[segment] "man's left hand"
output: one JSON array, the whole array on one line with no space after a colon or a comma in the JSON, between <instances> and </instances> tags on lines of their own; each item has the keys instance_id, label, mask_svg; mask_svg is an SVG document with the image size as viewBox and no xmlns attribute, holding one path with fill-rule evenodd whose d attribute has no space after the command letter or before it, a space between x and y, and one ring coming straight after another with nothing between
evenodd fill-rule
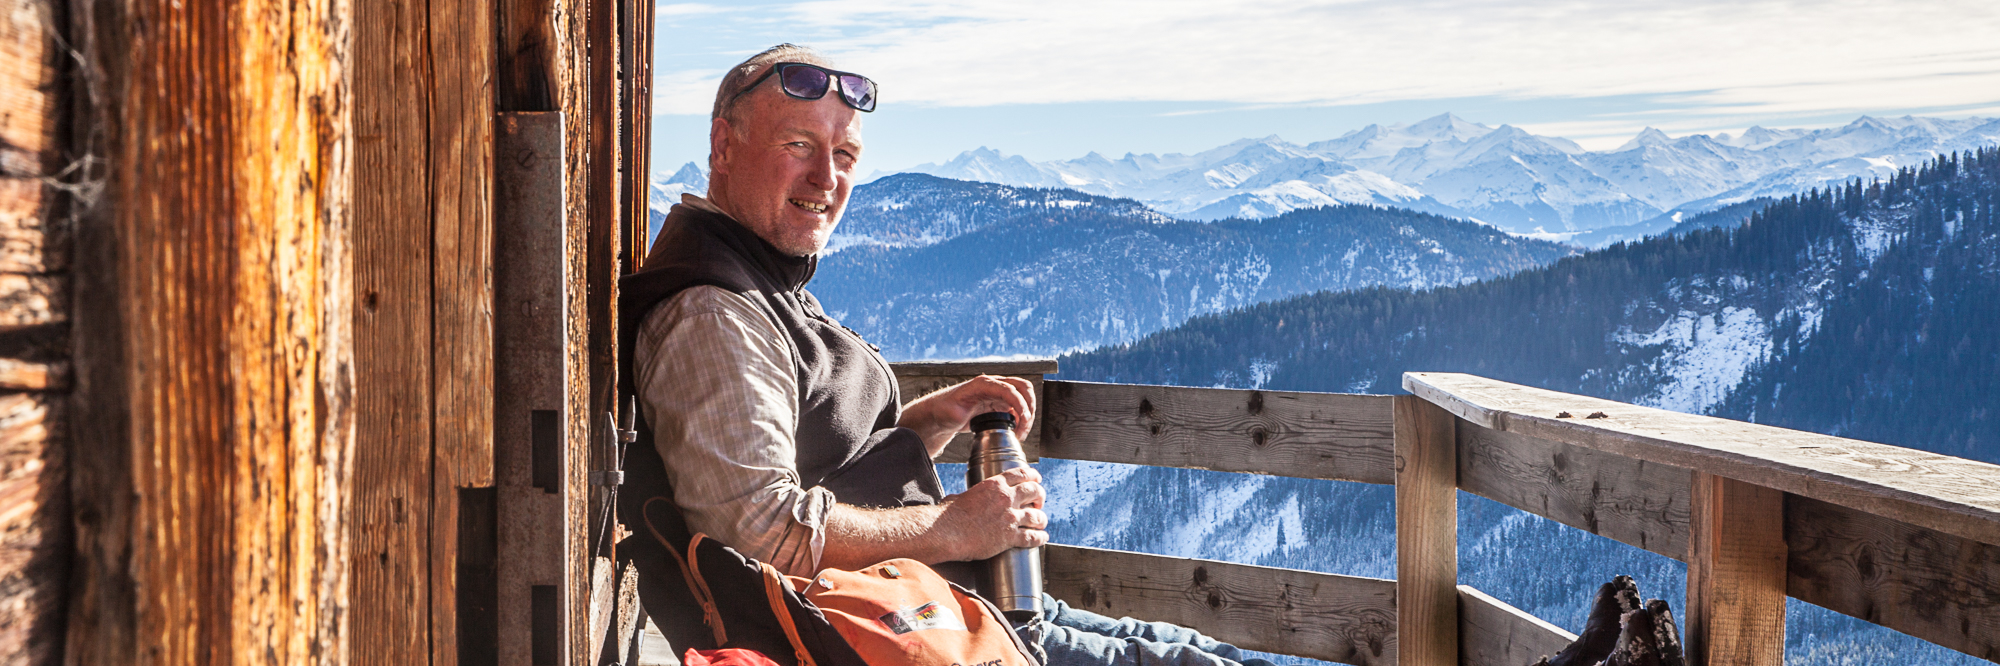
<instances>
[{"instance_id":1,"label":"man's left hand","mask_svg":"<svg viewBox=\"0 0 2000 666\"><path fill-rule=\"evenodd\" d=\"M924 440L931 456L936 458L955 434L967 431L971 418L980 414L1003 410L1013 414L1016 420L1014 431L1017 437L1025 437L1033 422L1036 408L1033 386L1027 379L987 375L982 375L962 383L933 392L907 404L897 425L915 430Z\"/></svg>"}]
</instances>

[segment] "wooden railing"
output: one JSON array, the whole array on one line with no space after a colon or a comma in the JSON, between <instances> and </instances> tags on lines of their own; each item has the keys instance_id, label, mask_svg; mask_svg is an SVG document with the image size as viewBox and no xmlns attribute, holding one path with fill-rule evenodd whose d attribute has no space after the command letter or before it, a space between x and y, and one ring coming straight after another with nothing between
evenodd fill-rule
<instances>
[{"instance_id":1,"label":"wooden railing","mask_svg":"<svg viewBox=\"0 0 2000 666\"><path fill-rule=\"evenodd\" d=\"M1567 645L1575 636L1456 581L1456 491L1461 490L1689 564L1688 601L1680 613L1691 665L1782 665L1786 595L1991 661L2000 652L2000 466L1896 447L1529 388L1463 374L1407 373L1402 397L1042 381L1039 456L1395 485L1398 579L1386 580L1068 546L1050 546L1045 554L1048 591L1078 607L1144 619L1176 622L1249 649L1355 664L1524 666ZM1054 368L1041 365L984 364L976 371L1038 377ZM926 364L898 375L968 376L952 364Z\"/></svg>"}]
</instances>

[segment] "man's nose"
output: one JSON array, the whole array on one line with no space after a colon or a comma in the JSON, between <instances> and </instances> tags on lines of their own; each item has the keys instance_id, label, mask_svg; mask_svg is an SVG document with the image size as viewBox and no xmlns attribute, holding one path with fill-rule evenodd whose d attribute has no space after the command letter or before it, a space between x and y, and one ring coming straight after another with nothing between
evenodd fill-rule
<instances>
[{"instance_id":1,"label":"man's nose","mask_svg":"<svg viewBox=\"0 0 2000 666\"><path fill-rule=\"evenodd\" d=\"M809 185L824 191L830 191L836 188L837 183L835 157L834 152L829 149L818 151L812 160L807 175Z\"/></svg>"}]
</instances>

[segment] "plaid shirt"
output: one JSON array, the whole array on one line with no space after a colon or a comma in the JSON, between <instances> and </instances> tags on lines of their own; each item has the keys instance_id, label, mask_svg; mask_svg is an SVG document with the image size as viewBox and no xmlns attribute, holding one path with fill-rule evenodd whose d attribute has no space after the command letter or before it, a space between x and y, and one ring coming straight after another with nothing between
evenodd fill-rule
<instances>
[{"instance_id":1,"label":"plaid shirt","mask_svg":"<svg viewBox=\"0 0 2000 666\"><path fill-rule=\"evenodd\" d=\"M681 509L691 531L705 533L790 575L811 576L816 570L823 548L827 515L836 499L826 488L803 489L795 464L799 392L787 338L748 298L714 286L696 286L679 293L649 314L638 334L634 360L641 407Z\"/></svg>"}]
</instances>

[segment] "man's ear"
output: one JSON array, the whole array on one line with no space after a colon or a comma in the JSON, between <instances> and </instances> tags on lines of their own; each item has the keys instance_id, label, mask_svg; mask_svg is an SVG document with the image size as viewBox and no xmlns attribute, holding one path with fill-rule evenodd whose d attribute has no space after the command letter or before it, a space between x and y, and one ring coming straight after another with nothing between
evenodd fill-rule
<instances>
[{"instance_id":1,"label":"man's ear","mask_svg":"<svg viewBox=\"0 0 2000 666\"><path fill-rule=\"evenodd\" d=\"M731 127L729 122L726 118L717 117L712 120L710 138L711 147L710 158L711 175L718 173L726 173L726 169L731 141Z\"/></svg>"}]
</instances>

